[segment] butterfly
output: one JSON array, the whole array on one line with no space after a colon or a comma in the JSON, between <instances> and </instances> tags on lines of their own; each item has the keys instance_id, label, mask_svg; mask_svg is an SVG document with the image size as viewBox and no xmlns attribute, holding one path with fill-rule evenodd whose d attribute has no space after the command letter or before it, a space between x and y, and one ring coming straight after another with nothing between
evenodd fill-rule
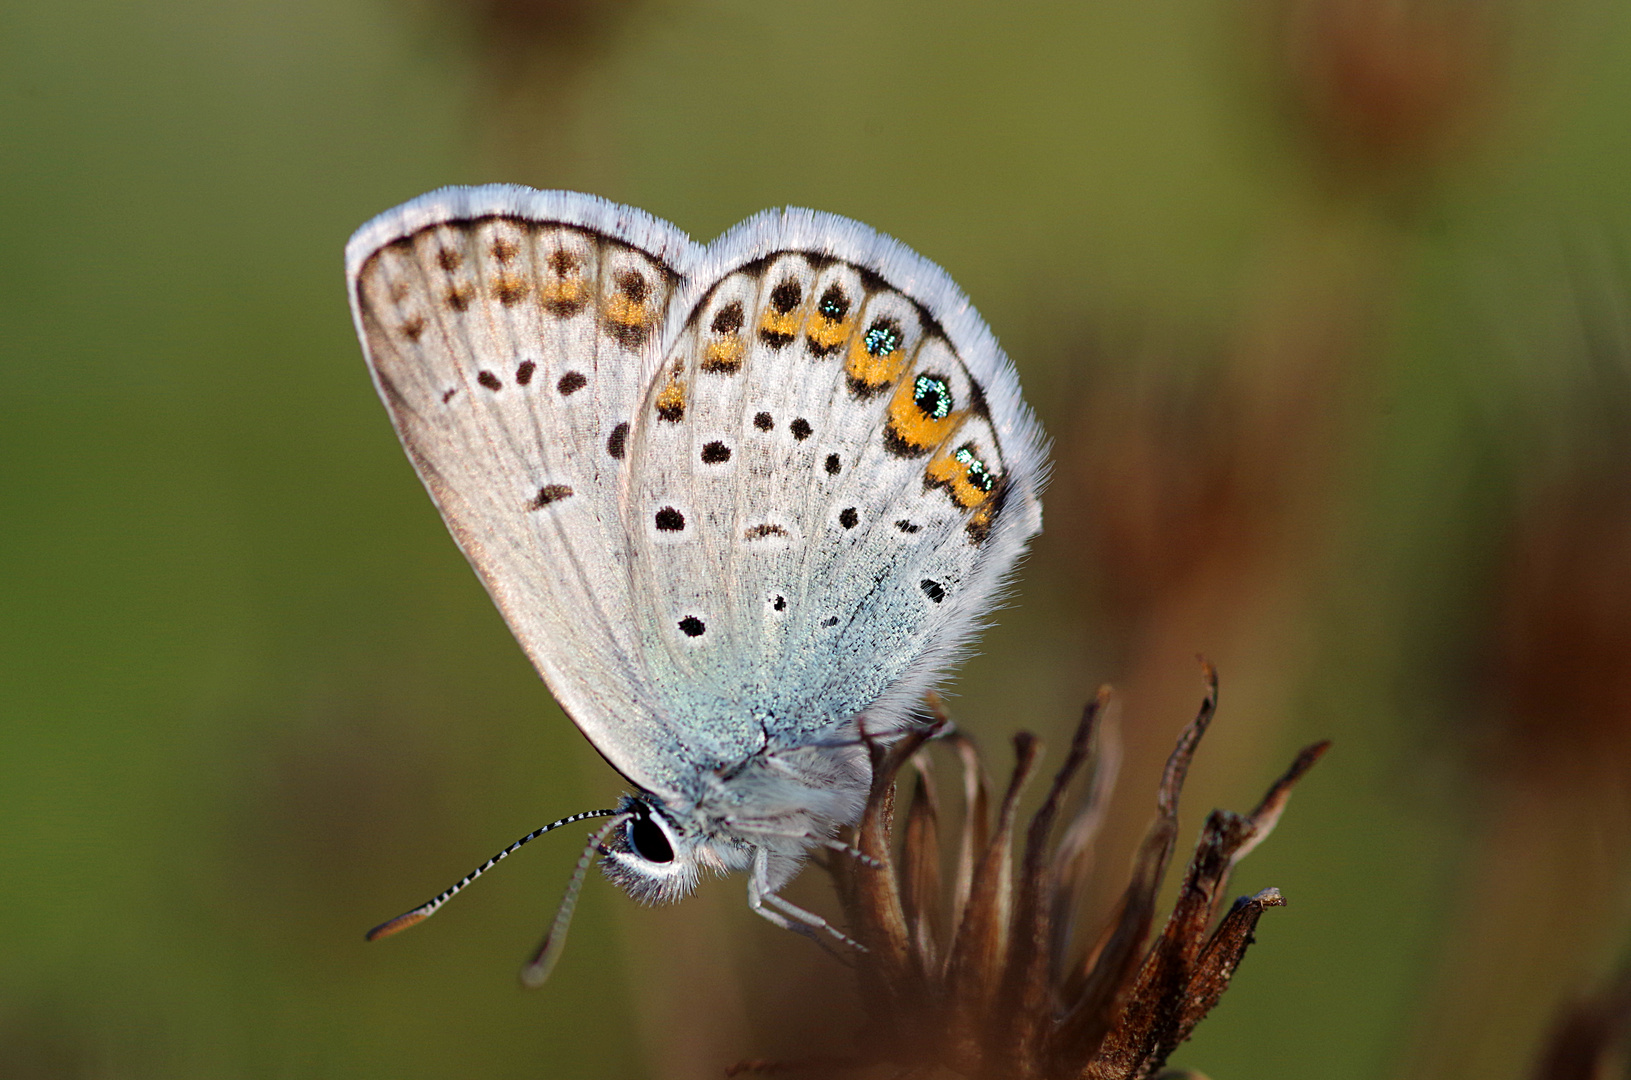
<instances>
[{"instance_id":1,"label":"butterfly","mask_svg":"<svg viewBox=\"0 0 1631 1080\"><path fill-rule=\"evenodd\" d=\"M345 249L351 312L374 382L403 446L455 539L557 701L600 754L635 788L615 808L572 815L524 837L435 899L369 932L379 938L419 921L520 844L564 823L604 817L579 861L558 918L525 975L538 983L555 960L583 874L596 855L612 880L642 902L679 900L707 873L746 871L752 909L785 928L843 934L778 895L812 849L858 818L870 784L869 744L885 744L910 728L922 697L970 647L1031 537L1039 531L1047 449L1012 366L983 321L946 273L897 242L849 219L800 209L761 212L704 246L652 215L584 194L495 185L441 188L379 216L358 230Z\"/></svg>"}]
</instances>

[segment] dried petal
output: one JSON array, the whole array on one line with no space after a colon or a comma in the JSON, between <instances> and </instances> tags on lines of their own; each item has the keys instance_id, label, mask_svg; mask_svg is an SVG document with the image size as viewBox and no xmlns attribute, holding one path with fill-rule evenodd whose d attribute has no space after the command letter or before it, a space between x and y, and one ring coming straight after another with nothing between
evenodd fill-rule
<instances>
[{"instance_id":1,"label":"dried petal","mask_svg":"<svg viewBox=\"0 0 1631 1080\"><path fill-rule=\"evenodd\" d=\"M1114 1021L1120 995L1138 965L1139 953L1153 923L1156 898L1177 837L1179 793L1196 749L1216 710L1217 690L1215 671L1206 667L1208 689L1195 720L1184 730L1166 765L1158 795L1158 815L1152 822L1135 860L1133 877L1118 907L1117 918L1092 954L1061 1035L1067 1054L1085 1059L1093 1054Z\"/></svg>"},{"instance_id":2,"label":"dried petal","mask_svg":"<svg viewBox=\"0 0 1631 1080\"><path fill-rule=\"evenodd\" d=\"M1000 984L1008 942L1012 901L1012 834L1018 799L1040 752L1040 742L1023 731L1014 737L1016 762L992 836L973 872L969 896L948 957L946 975L954 1034L970 1037L982 1036L989 1025L991 1009Z\"/></svg>"},{"instance_id":3,"label":"dried petal","mask_svg":"<svg viewBox=\"0 0 1631 1080\"><path fill-rule=\"evenodd\" d=\"M1088 759L1098 719L1108 702L1107 688L1085 707L1065 759L1055 776L1049 791L1029 823L1023 866L1016 888L1009 957L997 1001L999 1011L992 1021L1004 1032L1002 1038L1020 1054L1014 1069L1021 1076L1035 1074L1040 1064L1043 1026L1050 1026L1055 1004L1052 988L1051 923L1055 868L1050 849L1053 827L1067 787Z\"/></svg>"},{"instance_id":4,"label":"dried petal","mask_svg":"<svg viewBox=\"0 0 1631 1080\"><path fill-rule=\"evenodd\" d=\"M903 907L918 977L923 978L939 970L939 953L941 886L937 799L928 760L920 753L914 760L916 775L912 799L908 812L902 851L901 886Z\"/></svg>"},{"instance_id":5,"label":"dried petal","mask_svg":"<svg viewBox=\"0 0 1631 1080\"><path fill-rule=\"evenodd\" d=\"M958 868L954 882L950 924L956 926L961 923L970 892L976 861L988 845L991 784L974 742L959 732L951 737L963 763L965 820L959 850Z\"/></svg>"}]
</instances>

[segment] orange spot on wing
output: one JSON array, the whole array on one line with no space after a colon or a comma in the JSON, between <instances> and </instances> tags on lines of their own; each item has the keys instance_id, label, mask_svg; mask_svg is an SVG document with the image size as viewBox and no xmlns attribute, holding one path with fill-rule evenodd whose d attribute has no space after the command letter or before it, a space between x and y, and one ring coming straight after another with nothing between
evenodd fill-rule
<instances>
[{"instance_id":1,"label":"orange spot on wing","mask_svg":"<svg viewBox=\"0 0 1631 1080\"><path fill-rule=\"evenodd\" d=\"M660 418L671 423L677 423L683 418L686 400L684 384L677 379L672 379L658 395L656 401L656 409Z\"/></svg>"},{"instance_id":2,"label":"orange spot on wing","mask_svg":"<svg viewBox=\"0 0 1631 1080\"><path fill-rule=\"evenodd\" d=\"M986 468L983 462L971 455L968 461L959 460L959 456L971 453L967 447L953 449L947 446L932 458L925 470L925 482L931 486L944 487L955 503L964 510L989 504L996 489L994 485L988 490L975 482L975 472ZM989 513L984 523L989 524Z\"/></svg>"},{"instance_id":3,"label":"orange spot on wing","mask_svg":"<svg viewBox=\"0 0 1631 1080\"><path fill-rule=\"evenodd\" d=\"M806 332L808 340L818 353L823 355L842 343L849 336L854 324L854 319L849 317L839 320L831 319L817 310L811 315Z\"/></svg>"},{"instance_id":4,"label":"orange spot on wing","mask_svg":"<svg viewBox=\"0 0 1631 1080\"><path fill-rule=\"evenodd\" d=\"M574 314L585 306L587 289L582 275L574 275L549 279L540 287L540 297L546 308L558 315L567 315Z\"/></svg>"},{"instance_id":5,"label":"orange spot on wing","mask_svg":"<svg viewBox=\"0 0 1631 1080\"><path fill-rule=\"evenodd\" d=\"M707 372L732 373L740 369L747 349L740 336L734 334L711 341L705 346L701 366L702 370Z\"/></svg>"},{"instance_id":6,"label":"orange spot on wing","mask_svg":"<svg viewBox=\"0 0 1631 1080\"><path fill-rule=\"evenodd\" d=\"M967 414L966 410L954 410L943 418L937 419L927 416L914 400L915 394L913 381L905 378L899 384L889 404L886 437L895 445L915 456L929 451L940 445L954 433ZM928 466L931 471L936 468L938 457Z\"/></svg>"},{"instance_id":7,"label":"orange spot on wing","mask_svg":"<svg viewBox=\"0 0 1631 1080\"><path fill-rule=\"evenodd\" d=\"M493 296L506 306L512 305L520 301L525 294L525 286L521 278L514 274L505 273L498 276L492 286Z\"/></svg>"},{"instance_id":8,"label":"orange spot on wing","mask_svg":"<svg viewBox=\"0 0 1631 1080\"><path fill-rule=\"evenodd\" d=\"M780 340L790 340L799 331L800 313L796 310L783 314L775 312L773 308L766 308L760 323L760 332L768 337Z\"/></svg>"},{"instance_id":9,"label":"orange spot on wing","mask_svg":"<svg viewBox=\"0 0 1631 1080\"><path fill-rule=\"evenodd\" d=\"M866 349L863 337L858 337L851 342L845 364L846 375L853 389L859 392L872 394L885 389L899 378L909 359L906 350L897 348L892 352L876 357ZM908 392L907 405L911 404L911 396ZM894 408L893 403L890 410L893 416Z\"/></svg>"}]
</instances>

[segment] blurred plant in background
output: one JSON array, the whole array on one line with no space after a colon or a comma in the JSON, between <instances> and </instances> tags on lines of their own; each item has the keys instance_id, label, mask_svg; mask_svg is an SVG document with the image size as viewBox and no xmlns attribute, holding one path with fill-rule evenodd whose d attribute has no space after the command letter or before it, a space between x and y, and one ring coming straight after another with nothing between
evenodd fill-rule
<instances>
[{"instance_id":1,"label":"blurred plant in background","mask_svg":"<svg viewBox=\"0 0 1631 1080\"><path fill-rule=\"evenodd\" d=\"M440 41L449 38L463 45L474 58L479 84L471 127L481 141L483 157L518 175L547 174L573 158L591 174L615 168L605 157L616 152L586 123L594 113L594 95L602 89L598 70L617 47L622 36L636 26L636 17L651 12L650 0L396 0L412 13L422 32Z\"/></svg>"},{"instance_id":2,"label":"blurred plant in background","mask_svg":"<svg viewBox=\"0 0 1631 1080\"><path fill-rule=\"evenodd\" d=\"M1081 582L1083 603L1098 613L1117 649L1112 663L1135 705L1127 756L1134 774L1149 773L1163 754L1167 729L1152 719L1178 707L1172 674L1200 641L1243 690L1257 717L1244 746L1223 751L1249 759L1265 755L1316 661L1310 629L1331 599L1321 592L1352 536L1347 521L1355 515L1386 383L1404 270L1415 256L1421 213L1476 144L1471 135L1496 124L1510 5L1416 0L1267 0L1234 10L1248 82L1260 90L1265 112L1277 118L1304 196L1271 214L1248 267L1236 310L1209 326L1174 326L1157 311L1144 326L1092 330L1075 349L1070 401L1077 411L1062 424L1050 522L1079 542L1056 572ZM1137 834L1121 831L1110 849L1130 853Z\"/></svg>"},{"instance_id":3,"label":"blurred plant in background","mask_svg":"<svg viewBox=\"0 0 1631 1080\"><path fill-rule=\"evenodd\" d=\"M1287 113L1307 134L1306 146L1315 165L1338 188L1379 183L1419 185L1427 173L1467 150L1469 138L1492 121L1504 75L1507 33L1517 14L1512 0L1263 0L1267 50L1278 53L1275 79Z\"/></svg>"},{"instance_id":4,"label":"blurred plant in background","mask_svg":"<svg viewBox=\"0 0 1631 1080\"><path fill-rule=\"evenodd\" d=\"M1509 494L1497 502L1486 563L1489 582L1471 619L1467 680L1446 719L1474 783L1475 822L1443 971L1423 1024L1416 1075L1436 1076L1449 1067L1496 1067L1539 1046L1549 1017L1587 984L1604 977L1631 943L1631 683L1625 666L1631 654L1631 287L1622 250L1576 266L1574 325L1559 329L1532 399L1500 418L1514 463Z\"/></svg>"}]
</instances>

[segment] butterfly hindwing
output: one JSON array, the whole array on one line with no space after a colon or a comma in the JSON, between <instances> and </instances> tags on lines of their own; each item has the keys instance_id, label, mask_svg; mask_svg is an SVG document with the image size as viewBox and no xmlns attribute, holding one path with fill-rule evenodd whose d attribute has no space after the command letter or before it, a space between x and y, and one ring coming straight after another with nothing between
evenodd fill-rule
<instances>
[{"instance_id":1,"label":"butterfly hindwing","mask_svg":"<svg viewBox=\"0 0 1631 1080\"><path fill-rule=\"evenodd\" d=\"M980 626L1025 541L1039 528L1040 436L1018 393L1013 371L978 317L939 268L851 221L800 211L755 217L709 249L712 271L699 273L691 303L635 418L625 512L633 547L632 577L647 661L665 712L724 762L763 748L838 737L852 714L867 709L869 731L891 731Z\"/></svg>"}]
</instances>

